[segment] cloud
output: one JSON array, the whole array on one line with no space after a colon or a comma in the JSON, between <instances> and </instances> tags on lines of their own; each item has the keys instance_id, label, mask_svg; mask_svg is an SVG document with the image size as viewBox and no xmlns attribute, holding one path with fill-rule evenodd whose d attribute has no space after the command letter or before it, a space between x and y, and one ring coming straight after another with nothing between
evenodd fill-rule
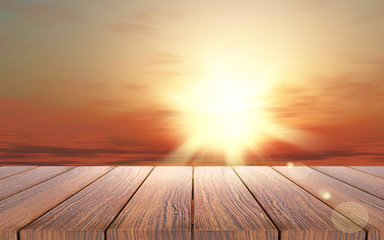
<instances>
[{"instance_id":1,"label":"cloud","mask_svg":"<svg viewBox=\"0 0 384 240\"><path fill-rule=\"evenodd\" d=\"M76 12L72 9L61 5L55 4L50 3L22 2L18 0L0 0L0 7L6 10L10 11L27 16L31 17L32 16L36 17L40 17L58 20L72 21L80 18L79 17Z\"/></svg>"},{"instance_id":2,"label":"cloud","mask_svg":"<svg viewBox=\"0 0 384 240\"><path fill-rule=\"evenodd\" d=\"M184 62L185 61L183 57L180 55L172 53L164 52L159 52L154 54L148 59L150 59L147 63L147 65L154 66L174 66Z\"/></svg>"},{"instance_id":3,"label":"cloud","mask_svg":"<svg viewBox=\"0 0 384 240\"><path fill-rule=\"evenodd\" d=\"M112 22L106 25L107 30L115 33L120 34L134 36L142 36L140 35L149 36L154 36L158 34L155 27L156 22L154 18L156 11L150 10L145 11L141 11L137 12L121 17L119 21Z\"/></svg>"},{"instance_id":4,"label":"cloud","mask_svg":"<svg viewBox=\"0 0 384 240\"><path fill-rule=\"evenodd\" d=\"M160 6L138 10L122 16L116 21L111 22L106 25L106 29L111 32L124 35L136 36L140 36L161 37L161 22L166 19L174 19L179 17L179 15L171 11L168 7L164 9L163 4Z\"/></svg>"},{"instance_id":5,"label":"cloud","mask_svg":"<svg viewBox=\"0 0 384 240\"><path fill-rule=\"evenodd\" d=\"M133 84L127 84L123 86L126 89L132 91L143 91L148 90L148 86L147 86L143 84L135 83L131 83Z\"/></svg>"},{"instance_id":6,"label":"cloud","mask_svg":"<svg viewBox=\"0 0 384 240\"><path fill-rule=\"evenodd\" d=\"M108 30L115 33L122 34L136 35L139 34L139 35L152 36L156 35L156 32L153 26L151 26L145 23L139 23L119 22L108 23L107 28Z\"/></svg>"},{"instance_id":7,"label":"cloud","mask_svg":"<svg viewBox=\"0 0 384 240\"><path fill-rule=\"evenodd\" d=\"M381 68L384 64L384 56L369 56L351 55L347 55L350 59L354 64L362 64L373 65Z\"/></svg>"},{"instance_id":8,"label":"cloud","mask_svg":"<svg viewBox=\"0 0 384 240\"><path fill-rule=\"evenodd\" d=\"M144 150L140 148L134 149L136 148L120 149L114 149L109 147L107 148L75 148L51 146L27 145L18 145L8 148L2 148L1 151L2 153L25 154L36 154L43 153L56 155L61 156L78 156L76 157L85 156L92 156L96 154L149 154L154 152L151 150Z\"/></svg>"},{"instance_id":9,"label":"cloud","mask_svg":"<svg viewBox=\"0 0 384 240\"><path fill-rule=\"evenodd\" d=\"M249 152L245 164L256 165L260 164L265 165L286 165L288 162L301 163L314 166L319 165L344 165L342 166L351 165L380 165L384 164L384 149L381 147L377 147L378 145L383 146L384 142L383 138L378 140L373 140L364 144L356 140L344 141L338 141L330 143L323 149L310 151L299 148L287 142L276 140L271 141L264 147L262 152Z\"/></svg>"},{"instance_id":10,"label":"cloud","mask_svg":"<svg viewBox=\"0 0 384 240\"><path fill-rule=\"evenodd\" d=\"M277 86L270 97L272 101L269 109L274 115L274 121L307 132L313 133L316 137L313 141L318 142L318 148L311 151L303 151L303 149L296 149L291 146L282 146L276 143L272 144L272 149L265 149L266 156L254 156L255 162L259 158L272 159L279 162L288 161L310 161L314 164L339 164L348 165L376 161L381 158L384 164L384 130L383 122L384 116L384 86L383 81L384 75L381 71L368 73L346 73L338 76L330 77L314 78L297 85L287 83Z\"/></svg>"},{"instance_id":11,"label":"cloud","mask_svg":"<svg viewBox=\"0 0 384 240\"><path fill-rule=\"evenodd\" d=\"M346 125L360 118L368 121L376 119L379 115L383 115L381 110L384 106L384 86L383 81L384 77L384 73L378 72L376 73L357 74L351 73L333 77L321 78L314 78L299 85L286 84L278 85L273 91L269 99L273 99L270 108L277 115L280 120L296 119L299 124L333 124L341 121ZM365 128L367 126L360 126Z\"/></svg>"},{"instance_id":12,"label":"cloud","mask_svg":"<svg viewBox=\"0 0 384 240\"><path fill-rule=\"evenodd\" d=\"M42 164L135 164L165 164L162 160L170 152L178 147L182 140L173 131L165 120L175 113L163 106L153 106L135 111L114 110L121 103L106 99L95 99L86 107L74 108L48 105L43 101L34 99L18 100L10 98L0 98L0 163L6 164L31 162ZM280 164L289 161L308 161L314 164L345 164L364 163L363 160L377 163L384 159L384 127L382 123L384 96L384 88L380 74L362 75L350 73L334 77L311 79L311 84L297 86L280 84L271 97L274 102L270 110L276 114L275 121L303 130L315 133L325 139L321 144L321 148L310 151L277 141L263 145L263 154L250 154L247 164L270 163L276 162ZM155 67L172 64L183 61L179 56L160 52L149 64ZM188 162L173 158L168 164L226 164L222 159L206 156L205 159L192 159ZM140 91L144 86L135 84L129 87ZM78 87L76 83L64 82L60 84ZM106 110L95 110L95 106L103 106Z\"/></svg>"},{"instance_id":13,"label":"cloud","mask_svg":"<svg viewBox=\"0 0 384 240\"><path fill-rule=\"evenodd\" d=\"M384 7L384 3L383 5L382 1L376 1L374 5L372 7L368 8L358 8L358 16L356 16L353 20L348 23L349 25L353 25L355 26L359 24L363 24L372 22L383 18Z\"/></svg>"},{"instance_id":14,"label":"cloud","mask_svg":"<svg viewBox=\"0 0 384 240\"><path fill-rule=\"evenodd\" d=\"M30 99L23 101L7 98L0 98L0 135L12 135L12 133L18 133L7 138L18 139L23 146L27 140L30 145L40 145L44 146L46 142L50 142L54 147L59 144L63 147L78 145L91 145L95 148L100 145L111 147L116 145L115 139L124 139L124 144L131 146L157 146L156 142L160 137L158 136L164 127L159 122L158 115L150 114L151 111L137 113L125 112L118 110L99 110L95 111L94 108L80 108L80 109L57 106L46 105L39 102L34 102ZM3 138L2 141L8 140Z\"/></svg>"}]
</instances>

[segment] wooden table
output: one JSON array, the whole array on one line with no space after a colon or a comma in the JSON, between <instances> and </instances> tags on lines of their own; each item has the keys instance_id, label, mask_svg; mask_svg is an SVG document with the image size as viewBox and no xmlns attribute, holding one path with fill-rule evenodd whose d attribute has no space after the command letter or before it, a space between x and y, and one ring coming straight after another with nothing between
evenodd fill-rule
<instances>
[{"instance_id":1,"label":"wooden table","mask_svg":"<svg viewBox=\"0 0 384 240\"><path fill-rule=\"evenodd\" d=\"M259 239L371 239L384 239L384 167L207 167L25 167L14 167L2 166L0 170L0 240L57 239L61 240L82 239Z\"/></svg>"}]
</instances>

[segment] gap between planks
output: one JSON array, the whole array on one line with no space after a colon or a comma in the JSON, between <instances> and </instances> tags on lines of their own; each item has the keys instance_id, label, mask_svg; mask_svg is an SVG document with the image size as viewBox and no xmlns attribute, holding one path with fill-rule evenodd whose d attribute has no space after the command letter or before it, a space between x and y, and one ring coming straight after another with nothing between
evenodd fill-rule
<instances>
[{"instance_id":1,"label":"gap between planks","mask_svg":"<svg viewBox=\"0 0 384 240\"><path fill-rule=\"evenodd\" d=\"M334 209L335 212L338 212L357 224L366 231L366 239L371 240L380 240L384 239L383 231L384 221L384 201L377 197L326 174L307 167L273 167L275 171L277 171L286 177L291 181L305 190L310 194L317 198L325 204ZM364 209L367 211L368 216L368 220L364 220L363 214L357 212ZM323 189L330 195L327 196L323 195ZM349 206L350 203L358 205ZM347 205L342 206L342 203L347 203Z\"/></svg>"},{"instance_id":2,"label":"gap between planks","mask_svg":"<svg viewBox=\"0 0 384 240\"><path fill-rule=\"evenodd\" d=\"M194 180L195 182L194 176L194 172L195 168L192 168L192 185L191 212L191 228L192 240L194 236L194 207L195 209L194 202ZM237 176L247 189L253 197L255 201L259 203L259 204L267 214L270 220L271 218L268 214L255 196L241 178L236 171L232 168L232 172L233 170ZM304 190L313 196L321 201L325 204L329 206L329 205L320 198L317 196L308 191L298 184L274 169L274 171L278 173L288 180ZM141 183L134 193L128 200L126 204L127 205L132 198L141 187L147 179L152 173L154 169L153 167L150 172L146 177ZM102 177L112 170L113 168L108 171L84 187L85 188L89 185L90 185L98 179ZM280 232L281 234L281 232L276 225L273 220L271 220L272 222L278 230L279 235L279 239L281 239ZM79 191L83 190L81 188L80 190L72 194L69 198L74 195L76 195ZM337 181L343 182L336 178L328 175L330 177L336 180ZM123 210L125 206L120 210L119 214ZM110 224L108 228L106 229L108 229L115 219L110 223ZM356 187L349 185L351 184L345 183L347 184L354 188ZM27 169L29 170L21 171L24 172L32 169ZM14 175L18 174L22 172L20 172L15 174ZM366 172L365 172L363 173L370 174ZM62 201L66 201L66 199ZM57 206L53 207L54 208ZM118 214L116 217L117 218Z\"/></svg>"},{"instance_id":3,"label":"gap between planks","mask_svg":"<svg viewBox=\"0 0 384 240\"><path fill-rule=\"evenodd\" d=\"M128 200L120 210L113 220L111 222L107 227L105 231L104 232L104 238L107 240L108 240L107 233L112 224L121 213L126 206L127 206L128 202L132 199L143 184L146 180L151 174L153 171L155 167L152 167L152 169L150 171L140 184L137 188L132 195L133 196L130 196Z\"/></svg>"}]
</instances>

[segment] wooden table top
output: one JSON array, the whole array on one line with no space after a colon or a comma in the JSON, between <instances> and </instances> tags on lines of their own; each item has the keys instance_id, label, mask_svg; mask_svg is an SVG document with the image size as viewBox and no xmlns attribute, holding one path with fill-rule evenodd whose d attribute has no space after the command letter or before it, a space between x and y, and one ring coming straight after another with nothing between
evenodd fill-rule
<instances>
[{"instance_id":1,"label":"wooden table top","mask_svg":"<svg viewBox=\"0 0 384 240\"><path fill-rule=\"evenodd\" d=\"M284 240L319 239L365 239L369 240L384 239L384 167L253 167L249 166L229 167L107 167L60 167L2 166L0 170L0 240L31 240L44 239L75 240L168 239L280 239Z\"/></svg>"}]
</instances>

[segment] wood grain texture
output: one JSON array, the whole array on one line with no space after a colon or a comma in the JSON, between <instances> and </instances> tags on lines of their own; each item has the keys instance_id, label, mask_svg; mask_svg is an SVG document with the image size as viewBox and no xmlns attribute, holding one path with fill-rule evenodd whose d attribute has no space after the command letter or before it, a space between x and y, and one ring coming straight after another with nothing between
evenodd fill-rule
<instances>
[{"instance_id":1,"label":"wood grain texture","mask_svg":"<svg viewBox=\"0 0 384 240\"><path fill-rule=\"evenodd\" d=\"M110 167L78 167L51 179L12 196L0 201L0 240L17 240L17 232L22 228L48 211L101 176L110 170Z\"/></svg>"},{"instance_id":2,"label":"wood grain texture","mask_svg":"<svg viewBox=\"0 0 384 240\"><path fill-rule=\"evenodd\" d=\"M350 185L360 189L378 197L384 200L384 179L358 170L346 167L312 167L315 169L328 175L332 177L340 180Z\"/></svg>"},{"instance_id":3,"label":"wood grain texture","mask_svg":"<svg viewBox=\"0 0 384 240\"><path fill-rule=\"evenodd\" d=\"M192 167L156 167L152 172L109 228L107 232L107 238L111 240L134 239L191 239L191 213L192 191Z\"/></svg>"},{"instance_id":4,"label":"wood grain texture","mask_svg":"<svg viewBox=\"0 0 384 240\"><path fill-rule=\"evenodd\" d=\"M30 170L37 167L29 166L16 166L18 167L2 166L4 167L0 167L0 179L2 179L20 173Z\"/></svg>"},{"instance_id":5,"label":"wood grain texture","mask_svg":"<svg viewBox=\"0 0 384 240\"><path fill-rule=\"evenodd\" d=\"M359 166L357 167L352 167L352 168L368 173L379 177L384 178L384 166Z\"/></svg>"},{"instance_id":6,"label":"wood grain texture","mask_svg":"<svg viewBox=\"0 0 384 240\"><path fill-rule=\"evenodd\" d=\"M104 233L117 215L150 172L153 167L119 167L114 169L79 192L56 207L20 231L20 240L46 240L50 239L81 240L100 240L104 239Z\"/></svg>"},{"instance_id":7,"label":"wood grain texture","mask_svg":"<svg viewBox=\"0 0 384 240\"><path fill-rule=\"evenodd\" d=\"M269 167L235 167L235 169L253 194L258 200L280 231L281 240L301 239L305 240L320 239L365 239L365 231L360 231L356 233L346 233L338 229L334 224L331 218L333 210L322 202ZM347 227L357 227L356 225L344 217L339 214L335 224Z\"/></svg>"},{"instance_id":8,"label":"wood grain texture","mask_svg":"<svg viewBox=\"0 0 384 240\"><path fill-rule=\"evenodd\" d=\"M321 199L330 206L336 209L345 216L357 223L368 231L368 239L370 240L377 239L375 240L384 239L384 201L374 196L324 174L314 170L303 178L302 176L304 171L307 171L302 167L275 167L275 169L302 187L315 196ZM358 204L354 209L342 208L340 204L344 204L347 203ZM356 214L355 211L361 212L365 211L368 215L368 223L361 214Z\"/></svg>"},{"instance_id":9,"label":"wood grain texture","mask_svg":"<svg viewBox=\"0 0 384 240\"><path fill-rule=\"evenodd\" d=\"M237 240L246 239L278 239L278 232L274 225L266 214L233 170L229 167L194 167L194 239L239 239Z\"/></svg>"},{"instance_id":10,"label":"wood grain texture","mask_svg":"<svg viewBox=\"0 0 384 240\"><path fill-rule=\"evenodd\" d=\"M1 185L0 194L0 200L22 191L42 182L72 169L74 167L39 167L31 170L20 173L0 180L0 187Z\"/></svg>"}]
</instances>

